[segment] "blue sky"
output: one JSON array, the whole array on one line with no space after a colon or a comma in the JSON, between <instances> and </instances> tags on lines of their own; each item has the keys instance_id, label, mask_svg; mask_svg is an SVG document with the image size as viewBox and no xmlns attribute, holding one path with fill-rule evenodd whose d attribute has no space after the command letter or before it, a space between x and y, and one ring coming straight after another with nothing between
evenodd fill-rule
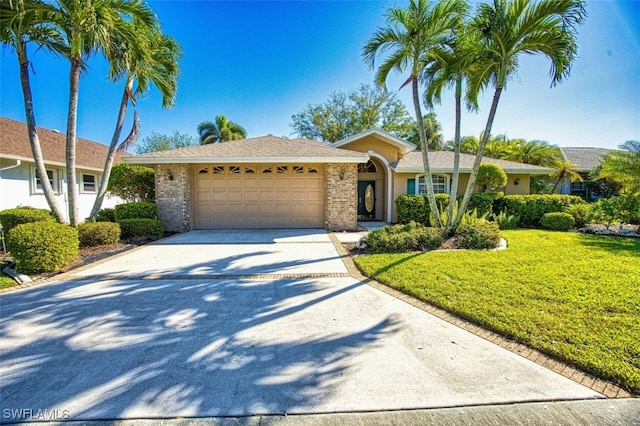
<instances>
[{"instance_id":1,"label":"blue sky","mask_svg":"<svg viewBox=\"0 0 640 426\"><path fill-rule=\"evenodd\" d=\"M162 21L164 31L177 39L184 49L176 107L168 110L162 109L159 95L152 90L139 104L143 137L153 131L168 134L175 130L195 136L197 124L221 114L246 127L249 137L269 134L291 136L291 116L309 104L324 102L332 91L356 89L361 83L373 83L373 72L364 67L360 55L363 44L384 21L387 7L406 4L401 1L258 1L149 1ZM640 0L614 1L591 1L587 2L588 19L579 32L579 58L573 66L572 76L560 86L550 89L549 63L542 57L522 57L518 76L511 81L502 97L493 129L494 134L506 134L509 138L542 139L561 146L592 146L614 148L625 140L640 139ZM107 81L105 63L98 57L91 59L90 70L81 80L78 136L105 143L110 140L123 85ZM33 69L32 80L38 126L65 131L68 94L68 64L43 52L32 54ZM0 114L24 122L24 110L15 53L4 48L0 57ZM477 135L484 128L490 97L485 96L479 114L464 114L463 135ZM453 105L448 96L436 110L446 139L453 137ZM397 92L412 112L409 88ZM388 89L397 91L404 78L389 79Z\"/></svg>"}]
</instances>

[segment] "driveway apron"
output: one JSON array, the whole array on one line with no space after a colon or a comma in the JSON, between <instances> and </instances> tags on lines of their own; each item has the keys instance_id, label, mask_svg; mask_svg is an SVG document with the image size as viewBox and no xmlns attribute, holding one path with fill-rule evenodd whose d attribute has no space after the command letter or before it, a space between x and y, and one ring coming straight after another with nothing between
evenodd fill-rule
<instances>
[{"instance_id":1,"label":"driveway apron","mask_svg":"<svg viewBox=\"0 0 640 426\"><path fill-rule=\"evenodd\" d=\"M56 281L0 295L0 405L2 420L117 419L349 412L464 406L503 403L598 398L602 395L350 277L327 234L321 230L223 230L187 232L140 248L94 266L63 275ZM54 418L36 418L39 412Z\"/></svg>"}]
</instances>

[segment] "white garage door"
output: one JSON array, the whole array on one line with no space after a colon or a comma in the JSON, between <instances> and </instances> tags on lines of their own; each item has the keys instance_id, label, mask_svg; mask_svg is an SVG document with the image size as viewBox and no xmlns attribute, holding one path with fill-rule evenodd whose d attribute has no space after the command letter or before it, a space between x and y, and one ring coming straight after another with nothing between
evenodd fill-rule
<instances>
[{"instance_id":1,"label":"white garage door","mask_svg":"<svg viewBox=\"0 0 640 426\"><path fill-rule=\"evenodd\" d=\"M257 165L235 164L214 164L212 165L196 165L193 171L195 178L195 229L230 228L247 228L324 227L323 180L322 165L261 164Z\"/></svg>"}]
</instances>

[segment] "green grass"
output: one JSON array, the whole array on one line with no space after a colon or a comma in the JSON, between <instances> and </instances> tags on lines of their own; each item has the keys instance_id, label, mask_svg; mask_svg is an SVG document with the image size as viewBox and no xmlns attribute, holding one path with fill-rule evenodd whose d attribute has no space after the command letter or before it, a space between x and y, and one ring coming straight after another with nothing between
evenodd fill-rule
<instances>
[{"instance_id":1,"label":"green grass","mask_svg":"<svg viewBox=\"0 0 640 426\"><path fill-rule=\"evenodd\" d=\"M501 252L467 251L361 256L353 259L364 274L413 296L438 306L580 367L601 377L612 380L637 393L640 389L640 239L627 239L571 233L530 230L501 231L510 248Z\"/></svg>"},{"instance_id":2,"label":"green grass","mask_svg":"<svg viewBox=\"0 0 640 426\"><path fill-rule=\"evenodd\" d=\"M8 263L4 262L0 262L0 289L2 289L10 287L17 285L17 283L11 278L5 274L1 272L2 268Z\"/></svg>"}]
</instances>

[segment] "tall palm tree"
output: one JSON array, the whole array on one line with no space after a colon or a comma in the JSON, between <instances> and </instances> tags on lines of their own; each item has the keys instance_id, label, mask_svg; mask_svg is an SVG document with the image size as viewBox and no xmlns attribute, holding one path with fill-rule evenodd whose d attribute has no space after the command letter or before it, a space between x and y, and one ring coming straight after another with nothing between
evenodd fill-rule
<instances>
[{"instance_id":1,"label":"tall palm tree","mask_svg":"<svg viewBox=\"0 0 640 426\"><path fill-rule=\"evenodd\" d=\"M86 61L92 54L101 53L108 57L107 53L118 40L129 40L132 45L136 42L136 33L131 31L128 22L135 20L150 28L157 24L157 18L147 4L140 0L57 0L55 23L64 36L69 52L68 58L70 62L69 83L69 101L66 138L66 170L70 225L76 227L78 222L78 189L76 181L76 145L77 115L79 92L79 82L81 71L86 69Z\"/></svg>"},{"instance_id":2,"label":"tall palm tree","mask_svg":"<svg viewBox=\"0 0 640 426\"><path fill-rule=\"evenodd\" d=\"M508 81L517 71L519 57L523 54L542 54L551 61L550 73L553 87L569 76L571 66L577 55L577 27L582 24L586 16L583 0L493 0L492 3L480 3L476 14L470 25L480 36L482 48L478 51L478 57L473 63L470 73L468 93L471 98L477 97L482 89L491 85L495 89L485 128L463 198L454 225L459 224L473 192L478 172L496 113L501 94Z\"/></svg>"},{"instance_id":3,"label":"tall palm tree","mask_svg":"<svg viewBox=\"0 0 640 426\"><path fill-rule=\"evenodd\" d=\"M582 177L577 169L578 165L567 160L557 160L553 166L556 170L550 176L556 179L556 181L551 191L553 194L556 190L560 182L566 177L570 178L570 182L575 182L576 180L582 182L583 178Z\"/></svg>"},{"instance_id":4,"label":"tall palm tree","mask_svg":"<svg viewBox=\"0 0 640 426\"><path fill-rule=\"evenodd\" d=\"M389 52L376 71L375 82L381 86L385 85L391 71L408 76L403 86L411 84L413 101L420 139L428 201L437 226L442 227L440 216L433 189L433 184L428 155L428 145L424 122L420 104L419 79L426 66L434 61L434 55L440 50L446 50L453 39L453 31L459 24L462 14L466 8L466 2L458 0L443 0L431 7L426 0L411 0L407 8L389 8L387 16L387 26L377 30L365 45L362 52L363 61L372 70L375 66L375 62L377 54Z\"/></svg>"},{"instance_id":5,"label":"tall palm tree","mask_svg":"<svg viewBox=\"0 0 640 426\"><path fill-rule=\"evenodd\" d=\"M511 141L509 152L506 159L523 163L536 165L546 167L552 167L558 160L562 159L562 153L558 147L550 144L546 141L532 140L528 141L523 139L516 139Z\"/></svg>"},{"instance_id":6,"label":"tall palm tree","mask_svg":"<svg viewBox=\"0 0 640 426\"><path fill-rule=\"evenodd\" d=\"M181 47L173 38L160 32L159 27L154 26L150 28L135 20L130 23L132 32L137 34L137 42L132 46L125 38L114 44L108 54L110 61L110 77L115 80L124 79L125 83L119 109L116 123L93 207L90 216L95 218L98 214L106 194L112 166L115 158L116 150L125 150L134 143L138 133L139 121L136 108L136 97L144 96L152 85L158 88L162 96L163 107L168 108L174 105L177 88L177 80L179 72L178 61L182 54ZM120 143L120 139L129 102L134 108L134 117L132 129L127 137Z\"/></svg>"},{"instance_id":7,"label":"tall palm tree","mask_svg":"<svg viewBox=\"0 0 640 426\"><path fill-rule=\"evenodd\" d=\"M229 141L234 140L238 140L246 138L247 134L246 130L241 126L227 119L227 117L223 115L216 115L214 122L206 121L199 124L197 130L202 145Z\"/></svg>"},{"instance_id":8,"label":"tall palm tree","mask_svg":"<svg viewBox=\"0 0 640 426\"><path fill-rule=\"evenodd\" d=\"M37 172L46 201L57 220L62 223L64 222L64 215L57 202L53 188L47 177L46 169L38 135L29 72L28 44L33 43L51 52L64 52L65 48L61 34L57 30L46 23L51 20L51 11L49 5L38 0L16 0L12 2L2 1L0 5L0 37L3 47L13 48L16 52L20 70L20 78L24 101L29 141Z\"/></svg>"}]
</instances>

